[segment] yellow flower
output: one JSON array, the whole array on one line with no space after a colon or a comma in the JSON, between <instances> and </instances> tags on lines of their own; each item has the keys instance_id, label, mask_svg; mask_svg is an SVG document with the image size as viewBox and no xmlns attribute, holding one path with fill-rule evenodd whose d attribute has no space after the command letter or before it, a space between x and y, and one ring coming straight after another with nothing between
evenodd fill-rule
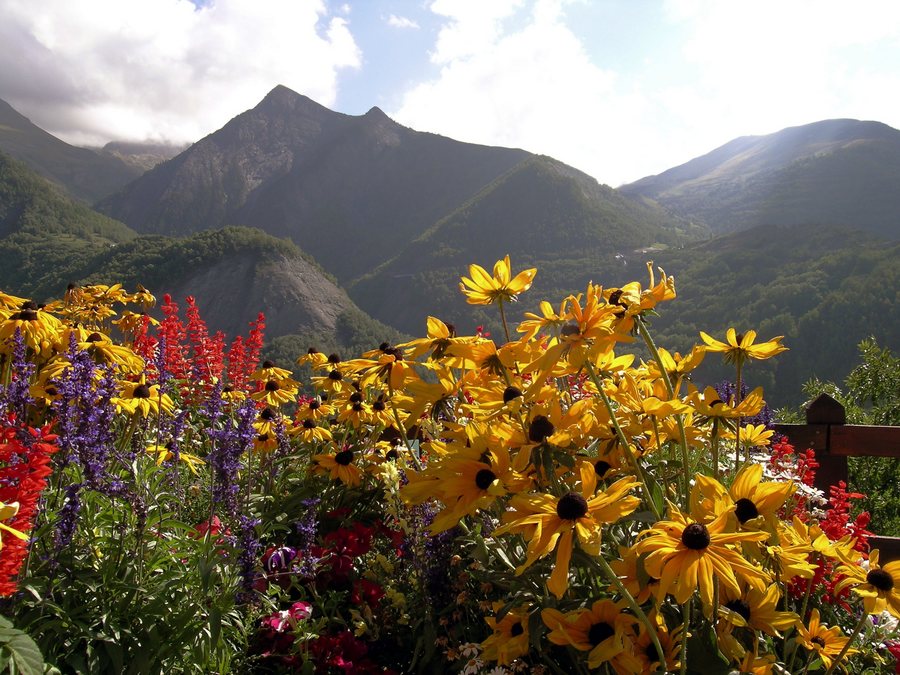
<instances>
[{"instance_id":1,"label":"yellow flower","mask_svg":"<svg viewBox=\"0 0 900 675\"><path fill-rule=\"evenodd\" d=\"M161 391L158 384L148 386L142 377L139 382L119 382L122 389L120 396L110 399L118 408L131 414L146 417L152 414L160 414L160 412L171 414L174 409L174 405L170 397Z\"/></svg>"},{"instance_id":2,"label":"yellow flower","mask_svg":"<svg viewBox=\"0 0 900 675\"><path fill-rule=\"evenodd\" d=\"M766 342L754 344L756 339L756 332L752 330L742 334L737 334L734 328L729 328L726 333L727 343L720 342L704 332L700 332L701 338L706 345L705 350L715 352L722 352L726 361L730 363L741 364L748 358L759 360L768 359L787 350L780 342L784 336L778 336Z\"/></svg>"},{"instance_id":3,"label":"yellow flower","mask_svg":"<svg viewBox=\"0 0 900 675\"><path fill-rule=\"evenodd\" d=\"M158 466L175 458L175 454L172 451L169 444L165 445L151 445L146 448L147 453L156 455L156 463ZM179 450L178 459L186 464L190 470L195 475L199 474L196 468L205 464L204 460L194 455Z\"/></svg>"},{"instance_id":4,"label":"yellow flower","mask_svg":"<svg viewBox=\"0 0 900 675\"><path fill-rule=\"evenodd\" d=\"M266 405L276 407L294 401L298 391L298 382L290 378L267 379L263 388L259 391L251 394L251 398L258 402L264 402Z\"/></svg>"},{"instance_id":5,"label":"yellow flower","mask_svg":"<svg viewBox=\"0 0 900 675\"><path fill-rule=\"evenodd\" d=\"M584 608L564 614L558 610L551 608L543 609L541 613L542 619L546 626L551 629L547 637L553 644L573 647L578 650L588 652L588 667L592 669L600 667L603 663L609 663L618 675L633 675L642 671L641 664L634 654L633 642L637 620L632 616L622 612L624 603L615 603L610 600L598 600L593 603L590 609Z\"/></svg>"},{"instance_id":6,"label":"yellow flower","mask_svg":"<svg viewBox=\"0 0 900 675\"><path fill-rule=\"evenodd\" d=\"M485 617L486 622L494 633L482 642L482 658L489 661L495 661L502 666L508 665L517 659L527 654L530 648L528 627L529 619L529 607L524 605L512 608L501 618L491 617ZM495 603L493 607L496 613L503 607L502 603Z\"/></svg>"},{"instance_id":7,"label":"yellow flower","mask_svg":"<svg viewBox=\"0 0 900 675\"><path fill-rule=\"evenodd\" d=\"M849 587L858 595L862 597L865 610L868 614L880 614L885 611L900 619L900 561L887 562L884 566L879 565L879 550L875 549L870 553L868 569L864 569L857 565L841 565L836 571L838 575L846 575L835 587L835 593Z\"/></svg>"},{"instance_id":8,"label":"yellow flower","mask_svg":"<svg viewBox=\"0 0 900 675\"><path fill-rule=\"evenodd\" d=\"M518 295L529 289L538 269L532 268L524 271L511 278L511 268L508 254L504 259L495 263L492 276L482 267L476 264L469 265L469 273L471 278L461 277L460 290L466 295L468 304L485 305L506 301L515 301Z\"/></svg>"},{"instance_id":9,"label":"yellow flower","mask_svg":"<svg viewBox=\"0 0 900 675\"><path fill-rule=\"evenodd\" d=\"M808 649L816 652L826 669L831 668L834 658L842 652L849 639L843 635L839 626L829 628L820 622L820 615L818 609L812 609L808 627L801 623L797 624L798 642ZM844 655L848 657L858 652L856 648L849 648Z\"/></svg>"},{"instance_id":10,"label":"yellow flower","mask_svg":"<svg viewBox=\"0 0 900 675\"><path fill-rule=\"evenodd\" d=\"M641 501L637 498L626 494L639 483L630 476L617 481L606 490L595 495L583 485L582 492L569 492L560 497L545 493L517 495L511 500L510 509L502 517L503 525L493 532L497 536L509 533L519 533L529 540L525 562L517 568L516 573L520 574L534 562L556 550L556 563L547 584L548 589L560 599L568 587L568 571L576 537L581 548L591 555L600 555L602 525L615 522L634 511Z\"/></svg>"},{"instance_id":11,"label":"yellow flower","mask_svg":"<svg viewBox=\"0 0 900 675\"><path fill-rule=\"evenodd\" d=\"M315 473L328 474L330 479L340 481L351 488L357 486L361 483L362 473L358 467L354 464L355 454L352 449L346 449L332 454L320 454L313 457L315 464L313 469Z\"/></svg>"},{"instance_id":12,"label":"yellow flower","mask_svg":"<svg viewBox=\"0 0 900 675\"><path fill-rule=\"evenodd\" d=\"M769 582L768 575L745 559L732 547L746 541L761 541L769 537L765 532L746 532L730 533L725 530L730 513L727 511L708 524L697 522L681 513L675 505L669 504L671 520L658 522L651 528L643 532L634 548L639 555L648 554L644 564L649 575L660 580L660 593L672 593L678 603L684 604L698 588L705 609L712 610L716 577L723 586L738 595L741 591L737 579L742 579L753 587L761 589Z\"/></svg>"},{"instance_id":13,"label":"yellow flower","mask_svg":"<svg viewBox=\"0 0 900 675\"><path fill-rule=\"evenodd\" d=\"M775 637L780 637L779 631L786 630L799 622L799 618L795 613L777 610L777 605L780 598L779 586L773 584L762 590L749 587L741 594L734 594L726 590L723 598L724 602L723 606L719 608L719 616L732 625L743 627L749 627Z\"/></svg>"},{"instance_id":14,"label":"yellow flower","mask_svg":"<svg viewBox=\"0 0 900 675\"><path fill-rule=\"evenodd\" d=\"M4 521L14 517L18 513L19 507L18 502L14 502L8 503L0 502L0 521ZM28 535L5 524L6 523L0 522L0 530L11 534L22 540L28 540ZM0 548L2 548L2 536L0 536Z\"/></svg>"}]
</instances>

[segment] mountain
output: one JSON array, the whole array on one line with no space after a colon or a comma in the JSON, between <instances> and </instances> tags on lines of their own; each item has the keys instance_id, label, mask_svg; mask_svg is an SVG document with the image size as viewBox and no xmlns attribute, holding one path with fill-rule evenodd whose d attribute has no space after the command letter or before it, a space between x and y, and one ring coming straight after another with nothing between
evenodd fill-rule
<instances>
[{"instance_id":1,"label":"mountain","mask_svg":"<svg viewBox=\"0 0 900 675\"><path fill-rule=\"evenodd\" d=\"M661 308L659 318L651 319L654 334L662 346L683 351L699 341L699 329L723 339L728 326L742 332L755 328L761 341L782 334L789 351L769 361L754 361L745 367L745 377L752 386L764 385L769 403L781 405L798 402L802 383L815 376L832 381L842 381L858 360L857 346L865 337L875 336L880 345L895 349L900 342L900 324L896 312L900 279L900 243L890 242L866 232L839 226L801 225L773 225L756 227L681 248L659 252L654 258L676 279L677 299ZM705 382L734 378L733 367L723 367L717 354L708 355L698 376Z\"/></svg>"},{"instance_id":2,"label":"mountain","mask_svg":"<svg viewBox=\"0 0 900 675\"><path fill-rule=\"evenodd\" d=\"M516 270L533 266L540 268L529 296L560 298L603 274L625 278L624 260L644 256L638 252L655 247L660 249L685 240L687 234L669 214L655 204L635 200L550 157L532 156L486 186L481 192L401 248L392 259L348 286L352 297L370 314L407 332L420 332L427 314L436 314L458 325L461 330L472 330L477 323L493 324L497 316L467 304L457 288L460 276L470 262L478 262L487 268L508 253Z\"/></svg>"},{"instance_id":3,"label":"mountain","mask_svg":"<svg viewBox=\"0 0 900 675\"><path fill-rule=\"evenodd\" d=\"M23 164L0 151L0 257L3 261L0 271L0 287L7 291L14 289L28 289L29 293L50 295L64 290L68 279L59 285L58 276L61 270L87 263L99 252L131 240L138 235L123 224L100 214L73 199Z\"/></svg>"},{"instance_id":4,"label":"mountain","mask_svg":"<svg viewBox=\"0 0 900 675\"><path fill-rule=\"evenodd\" d=\"M139 142L132 142L112 141L100 148L95 149L98 153L117 158L136 169L141 173L146 172L162 162L172 158L184 151L191 144L182 144Z\"/></svg>"},{"instance_id":5,"label":"mountain","mask_svg":"<svg viewBox=\"0 0 900 675\"><path fill-rule=\"evenodd\" d=\"M788 128L773 134L738 138L702 156L655 176L650 176L620 188L624 193L651 198L685 218L698 220L710 226L714 232L727 232L763 225L829 224L864 229L892 239L900 237L900 131L878 122L837 119Z\"/></svg>"},{"instance_id":6,"label":"mountain","mask_svg":"<svg viewBox=\"0 0 900 675\"><path fill-rule=\"evenodd\" d=\"M91 203L114 192L142 173L141 169L124 162L119 158L111 155L102 155L87 149L71 146L36 126L4 101L0 99L0 150L23 162L33 170L64 189L75 198Z\"/></svg>"},{"instance_id":7,"label":"mountain","mask_svg":"<svg viewBox=\"0 0 900 675\"><path fill-rule=\"evenodd\" d=\"M278 237L289 236L341 280L357 277L392 256L398 248L475 194L478 190L528 156L524 151L467 144L432 134L416 132L392 121L377 107L358 117L333 112L280 85L258 104L168 162L163 163L99 205L98 209L145 233L180 234L232 224L258 227Z\"/></svg>"}]
</instances>

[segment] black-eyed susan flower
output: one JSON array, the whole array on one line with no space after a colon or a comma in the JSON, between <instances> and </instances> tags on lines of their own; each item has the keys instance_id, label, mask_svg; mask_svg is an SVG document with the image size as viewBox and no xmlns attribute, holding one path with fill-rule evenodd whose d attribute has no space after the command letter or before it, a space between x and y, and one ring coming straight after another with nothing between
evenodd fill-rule
<instances>
[{"instance_id":1,"label":"black-eyed susan flower","mask_svg":"<svg viewBox=\"0 0 900 675\"><path fill-rule=\"evenodd\" d=\"M599 555L602 527L606 524L615 522L634 511L641 501L628 493L639 483L631 477L625 477L612 484L607 490L594 494L582 488L582 492L569 492L561 496L543 493L517 495L512 498L509 509L502 518L503 525L494 532L495 536L511 533L522 534L528 541L526 560L517 568L516 573L520 574L538 559L556 551L555 565L547 584L549 590L560 599L567 589L569 565L575 542L590 555Z\"/></svg>"},{"instance_id":2,"label":"black-eyed susan flower","mask_svg":"<svg viewBox=\"0 0 900 675\"><path fill-rule=\"evenodd\" d=\"M170 397L161 391L158 384L147 385L142 377L138 382L120 382L121 391L119 395L110 399L119 409L133 415L138 415L142 417L147 417L153 414L157 415L161 413L171 414L175 407Z\"/></svg>"},{"instance_id":3,"label":"black-eyed susan flower","mask_svg":"<svg viewBox=\"0 0 900 675\"><path fill-rule=\"evenodd\" d=\"M310 417L306 417L302 419L297 419L294 423L288 430L288 434L307 443L319 443L331 441L333 437L330 431L326 427L322 426L314 419Z\"/></svg>"},{"instance_id":4,"label":"black-eyed susan flower","mask_svg":"<svg viewBox=\"0 0 900 675\"><path fill-rule=\"evenodd\" d=\"M788 350L780 344L784 336L778 336L766 342L756 343L757 333L753 330L749 330L745 333L738 334L734 328L729 328L726 332L726 342L722 342L701 331L700 336L706 346L706 351L723 353L726 362L739 365L748 359L761 360L768 359Z\"/></svg>"},{"instance_id":5,"label":"black-eyed susan flower","mask_svg":"<svg viewBox=\"0 0 900 675\"><path fill-rule=\"evenodd\" d=\"M469 277L462 277L459 287L469 304L487 305L499 302L515 301L519 295L530 287L537 272L536 268L527 269L511 278L511 268L509 254L504 259L496 262L491 276L483 267L476 264L469 265Z\"/></svg>"},{"instance_id":6,"label":"black-eyed susan flower","mask_svg":"<svg viewBox=\"0 0 900 675\"><path fill-rule=\"evenodd\" d=\"M482 642L482 659L495 662L502 666L510 665L515 660L527 654L530 648L528 627L529 619L529 608L526 604L511 608L501 618L490 616L485 617L485 621L492 631L492 635ZM494 603L493 608L496 613L503 607L502 603Z\"/></svg>"},{"instance_id":7,"label":"black-eyed susan flower","mask_svg":"<svg viewBox=\"0 0 900 675\"><path fill-rule=\"evenodd\" d=\"M31 301L27 301L21 304L20 310L11 313L0 322L0 351L10 351L13 338L18 330L26 346L41 356L49 356L52 352L52 347L63 328L62 322L51 314L45 311L35 303Z\"/></svg>"},{"instance_id":8,"label":"black-eyed susan flower","mask_svg":"<svg viewBox=\"0 0 900 675\"><path fill-rule=\"evenodd\" d=\"M830 669L835 659L844 649L850 639L843 635L840 626L829 627L821 623L819 610L813 608L808 624L798 623L797 628L797 640L803 647L814 652L821 659L825 669ZM851 656L859 651L851 647L844 652L845 656Z\"/></svg>"},{"instance_id":9,"label":"black-eyed susan flower","mask_svg":"<svg viewBox=\"0 0 900 675\"><path fill-rule=\"evenodd\" d=\"M639 555L647 554L644 565L648 574L660 580L660 593L673 595L678 603L685 603L698 588L705 609L712 610L716 580L737 595L742 591L737 580L741 579L755 588L762 589L770 581L767 573L746 560L734 547L744 542L764 541L769 536L764 532L728 532L727 527L730 514L727 510L707 525L683 514L674 504L669 504L670 520L657 522L652 528L644 531L634 548Z\"/></svg>"},{"instance_id":10,"label":"black-eyed susan flower","mask_svg":"<svg viewBox=\"0 0 900 675\"><path fill-rule=\"evenodd\" d=\"M0 548L2 548L3 533L8 533L24 541L28 541L28 535L7 525L3 522L15 517L18 513L19 509L19 503L15 502L5 503L0 501Z\"/></svg>"},{"instance_id":11,"label":"black-eyed susan flower","mask_svg":"<svg viewBox=\"0 0 900 675\"><path fill-rule=\"evenodd\" d=\"M777 585L773 584L761 590L747 586L741 594L734 594L726 588L720 600L719 617L725 621L737 627L748 627L775 637L780 637L780 632L796 625L800 619L794 612L783 611L776 609L781 595Z\"/></svg>"},{"instance_id":12,"label":"black-eyed susan flower","mask_svg":"<svg viewBox=\"0 0 900 675\"><path fill-rule=\"evenodd\" d=\"M845 588L850 588L854 593L862 598L865 611L869 614L880 614L885 611L900 619L900 561L892 561L880 566L880 552L876 548L870 553L867 570L859 565L843 564L836 570L838 575L844 575L835 588L835 592L839 592Z\"/></svg>"},{"instance_id":13,"label":"black-eyed susan flower","mask_svg":"<svg viewBox=\"0 0 900 675\"><path fill-rule=\"evenodd\" d=\"M313 472L321 474L327 474L331 480L338 480L348 487L355 487L361 483L362 473L355 464L356 452L349 447L335 452L315 455L313 459L314 463Z\"/></svg>"},{"instance_id":14,"label":"black-eyed susan flower","mask_svg":"<svg viewBox=\"0 0 900 675\"><path fill-rule=\"evenodd\" d=\"M572 647L580 651L588 652L588 667L594 669L608 663L618 675L633 675L642 671L640 661L634 654L634 640L637 621L634 617L623 612L624 604L606 600L597 600L590 607L564 613L552 608L543 608L541 615L543 622L551 630L547 637L553 644Z\"/></svg>"},{"instance_id":15,"label":"black-eyed susan flower","mask_svg":"<svg viewBox=\"0 0 900 675\"><path fill-rule=\"evenodd\" d=\"M156 465L161 465L176 458L175 454L172 449L171 444L158 445L154 444L146 447L147 454L155 455ZM198 475L198 467L203 466L206 462L196 455L184 452L179 449L178 455L177 459L185 464L194 475Z\"/></svg>"},{"instance_id":16,"label":"black-eyed susan flower","mask_svg":"<svg viewBox=\"0 0 900 675\"><path fill-rule=\"evenodd\" d=\"M268 379L260 391L251 394L251 398L256 401L265 403L266 405L275 407L292 402L295 398L299 390L299 383L289 377L278 379Z\"/></svg>"}]
</instances>

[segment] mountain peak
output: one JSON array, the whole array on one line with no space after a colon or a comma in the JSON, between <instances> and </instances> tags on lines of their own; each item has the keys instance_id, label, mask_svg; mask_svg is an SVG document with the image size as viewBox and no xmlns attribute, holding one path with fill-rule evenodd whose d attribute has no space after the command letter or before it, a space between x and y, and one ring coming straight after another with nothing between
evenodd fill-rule
<instances>
[{"instance_id":1,"label":"mountain peak","mask_svg":"<svg viewBox=\"0 0 900 675\"><path fill-rule=\"evenodd\" d=\"M298 93L283 85L278 85L269 92L255 108L257 110L263 110L285 112L300 112L320 116L324 114L334 115L335 113L306 96Z\"/></svg>"},{"instance_id":2,"label":"mountain peak","mask_svg":"<svg viewBox=\"0 0 900 675\"><path fill-rule=\"evenodd\" d=\"M374 106L365 113L365 117L368 117L376 119L382 118L386 119L390 119L379 107Z\"/></svg>"}]
</instances>

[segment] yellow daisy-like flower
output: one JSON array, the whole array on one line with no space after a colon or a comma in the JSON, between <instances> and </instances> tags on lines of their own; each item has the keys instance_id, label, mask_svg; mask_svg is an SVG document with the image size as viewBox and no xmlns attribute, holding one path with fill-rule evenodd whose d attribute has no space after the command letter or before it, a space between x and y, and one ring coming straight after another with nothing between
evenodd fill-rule
<instances>
[{"instance_id":1,"label":"yellow daisy-like flower","mask_svg":"<svg viewBox=\"0 0 900 675\"><path fill-rule=\"evenodd\" d=\"M856 565L841 564L836 571L838 575L845 575L844 579L840 580L835 589L836 593L848 587L855 593L862 597L865 610L868 614L879 614L885 611L900 619L900 561L889 562L882 566L879 562L879 549L870 552L868 570Z\"/></svg>"},{"instance_id":2,"label":"yellow daisy-like flower","mask_svg":"<svg viewBox=\"0 0 900 675\"><path fill-rule=\"evenodd\" d=\"M529 607L524 605L512 608L501 618L491 617L485 617L486 622L494 633L482 642L482 656L484 660L497 662L501 666L509 665L517 659L527 654L530 648L528 627L529 619ZM502 603L495 603L493 608L496 613L503 607Z\"/></svg>"},{"instance_id":3,"label":"yellow daisy-like flower","mask_svg":"<svg viewBox=\"0 0 900 675\"><path fill-rule=\"evenodd\" d=\"M641 663L634 654L633 642L637 620L633 616L623 613L624 603L616 603L610 600L598 600L593 603L590 609L579 609L565 614L553 608L542 609L541 618L550 631L546 638L554 644L573 647L578 650L588 652L588 667L593 670L608 662L618 675L633 675L642 672Z\"/></svg>"},{"instance_id":4,"label":"yellow daisy-like flower","mask_svg":"<svg viewBox=\"0 0 900 675\"><path fill-rule=\"evenodd\" d=\"M339 480L345 485L352 487L358 486L361 482L363 472L354 464L355 454L351 448L334 453L314 455L313 459L315 463L313 469L315 473L323 474L327 473L330 479Z\"/></svg>"},{"instance_id":5,"label":"yellow daisy-like flower","mask_svg":"<svg viewBox=\"0 0 900 675\"><path fill-rule=\"evenodd\" d=\"M766 540L769 535L764 532L726 532L730 514L727 510L707 525L684 515L674 504L669 504L671 520L659 522L644 532L634 548L639 555L646 554L645 569L649 575L660 580L660 593L671 593L679 603L685 603L698 588L705 609L712 610L716 579L726 588L737 594L742 592L737 579L743 579L749 586L762 590L769 581L768 574L750 563L732 547L743 542Z\"/></svg>"},{"instance_id":6,"label":"yellow daisy-like flower","mask_svg":"<svg viewBox=\"0 0 900 675\"><path fill-rule=\"evenodd\" d=\"M777 585L773 584L762 590L749 587L741 594L733 594L727 591L722 599L725 603L719 610L719 616L729 623L739 627L748 627L775 637L780 637L779 631L786 630L799 622L799 616L793 612L781 611L777 610L777 605L780 598L780 591Z\"/></svg>"},{"instance_id":7,"label":"yellow daisy-like flower","mask_svg":"<svg viewBox=\"0 0 900 675\"><path fill-rule=\"evenodd\" d=\"M282 378L280 379L270 379L266 381L264 387L259 391L251 394L251 398L258 402L264 402L266 405L276 407L294 401L299 389L299 383L290 378Z\"/></svg>"},{"instance_id":8,"label":"yellow daisy-like flower","mask_svg":"<svg viewBox=\"0 0 900 675\"><path fill-rule=\"evenodd\" d=\"M19 512L19 506L18 502L14 502L8 503L0 502L0 531L7 532L22 540L28 540L28 535L1 522L14 517ZM0 549L2 549L2 535L0 535Z\"/></svg>"},{"instance_id":9,"label":"yellow daisy-like flower","mask_svg":"<svg viewBox=\"0 0 900 675\"><path fill-rule=\"evenodd\" d=\"M639 484L633 477L624 477L596 496L583 485L582 492L569 492L560 497L546 493L517 495L511 500L510 509L502 518L504 524L493 533L497 536L509 533L519 533L529 540L525 562L517 568L516 573L520 574L538 559L556 551L556 563L547 584L548 589L560 599L568 587L568 571L576 537L581 548L591 555L600 555L602 525L614 522L634 511L640 503L639 498L626 494Z\"/></svg>"},{"instance_id":10,"label":"yellow daisy-like flower","mask_svg":"<svg viewBox=\"0 0 900 675\"><path fill-rule=\"evenodd\" d=\"M784 336L778 336L768 341L760 343L755 343L757 334L753 329L739 335L734 328L729 328L726 333L726 343L720 342L706 333L701 331L700 336L706 345L705 351L722 352L726 361L730 363L741 364L747 359L766 360L788 350L780 344Z\"/></svg>"},{"instance_id":11,"label":"yellow daisy-like flower","mask_svg":"<svg viewBox=\"0 0 900 675\"><path fill-rule=\"evenodd\" d=\"M11 342L17 330L21 333L25 345L39 354L46 356L50 355L58 335L63 329L63 323L51 314L42 310L35 302L27 301L21 305L21 309L10 314L0 322L0 351L7 351L11 349Z\"/></svg>"},{"instance_id":12,"label":"yellow daisy-like flower","mask_svg":"<svg viewBox=\"0 0 900 675\"><path fill-rule=\"evenodd\" d=\"M530 288L537 271L535 267L519 273L511 279L511 270L510 259L508 255L503 259L495 263L492 276L482 267L476 264L469 265L469 271L470 277L462 277L459 286L469 304L486 305L506 301L515 301L518 295Z\"/></svg>"},{"instance_id":13,"label":"yellow daisy-like flower","mask_svg":"<svg viewBox=\"0 0 900 675\"><path fill-rule=\"evenodd\" d=\"M330 431L326 428L318 425L315 419L309 417L296 420L292 427L288 431L289 435L300 439L308 443L331 441L333 437Z\"/></svg>"},{"instance_id":14,"label":"yellow daisy-like flower","mask_svg":"<svg viewBox=\"0 0 900 675\"><path fill-rule=\"evenodd\" d=\"M122 389L119 397L114 397L110 400L120 409L130 414L145 417L162 412L170 415L174 409L174 405L170 397L161 391L157 384L147 386L142 377L139 382L119 382Z\"/></svg>"},{"instance_id":15,"label":"yellow daisy-like flower","mask_svg":"<svg viewBox=\"0 0 900 675\"><path fill-rule=\"evenodd\" d=\"M807 649L814 651L822 661L826 669L831 668L835 657L841 653L849 640L837 626L829 628L821 623L818 609L813 609L811 615L808 626L801 623L797 624L797 641ZM854 648L849 648L844 655L848 657L859 652Z\"/></svg>"},{"instance_id":16,"label":"yellow daisy-like flower","mask_svg":"<svg viewBox=\"0 0 900 675\"><path fill-rule=\"evenodd\" d=\"M159 466L166 462L176 458L174 453L169 445L154 445L146 447L147 454L156 454L156 464ZM204 460L195 455L188 453L179 450L178 459L187 465L193 475L198 475L197 467L205 465Z\"/></svg>"},{"instance_id":17,"label":"yellow daisy-like flower","mask_svg":"<svg viewBox=\"0 0 900 675\"><path fill-rule=\"evenodd\" d=\"M775 533L779 510L797 488L792 482L767 481L763 482L763 467L759 464L749 464L740 470L728 491L716 480L708 476L697 474L691 494L691 511L701 516L703 521L712 520L724 512L732 510L739 524L747 529L760 529L764 522L771 533Z\"/></svg>"}]
</instances>

